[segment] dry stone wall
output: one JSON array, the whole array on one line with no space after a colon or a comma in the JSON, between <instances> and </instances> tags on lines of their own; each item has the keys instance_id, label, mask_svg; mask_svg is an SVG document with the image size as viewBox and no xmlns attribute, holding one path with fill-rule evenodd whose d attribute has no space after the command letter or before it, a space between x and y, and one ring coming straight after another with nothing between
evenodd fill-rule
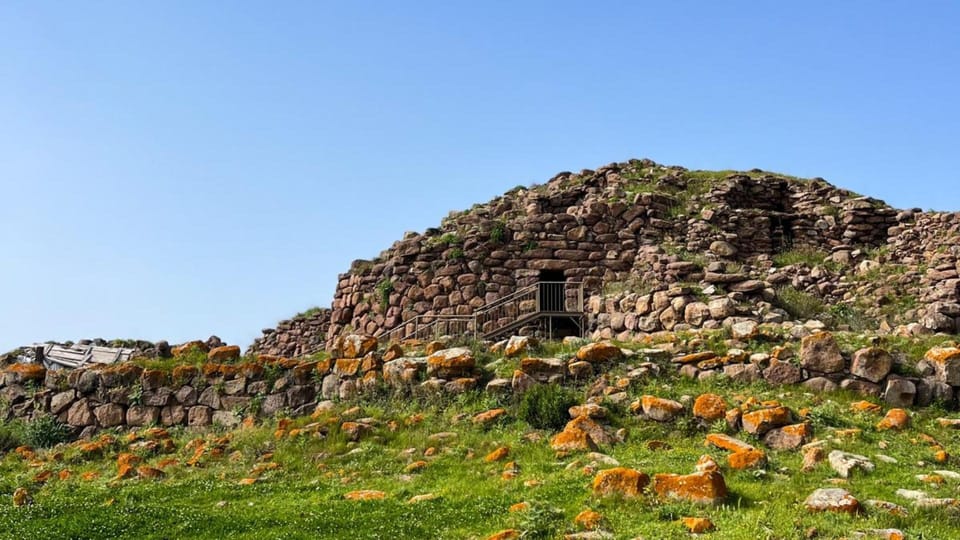
<instances>
[{"instance_id":1,"label":"dry stone wall","mask_svg":"<svg viewBox=\"0 0 960 540\"><path fill-rule=\"evenodd\" d=\"M534 343L524 336L493 345L495 353L521 358L512 378L499 378L478 366L471 348L445 347L443 343L393 345L379 349L376 337L350 334L337 340L333 357L317 361L287 359L268 356L225 364L214 360L221 352L211 350L211 359L199 366L181 365L170 371L144 369L130 363L88 369L49 371L36 364L15 364L3 370L0 382L4 420L52 415L83 437L102 429L150 426L234 426L247 418L310 414L322 400L348 400L387 390L428 394L459 393L477 389L499 394L521 393L536 384L592 381L588 393L627 405L630 380L660 375L666 369L678 370L681 375L700 379L722 375L739 382L763 381L771 385L802 384L817 393L841 388L884 400L893 407L922 406L938 401L955 408L960 376L960 348L944 347L931 349L920 363L904 370L904 360L897 352L869 346L845 356L830 332L817 332L772 348L771 353L752 353L732 346L724 355L671 342L637 350L622 349L606 341L582 344L573 356L558 358L529 357ZM753 325L743 339L763 339L764 328ZM616 380L605 374L615 368L626 375ZM224 347L230 355L234 359L239 353L236 347Z\"/></svg>"},{"instance_id":2,"label":"dry stone wall","mask_svg":"<svg viewBox=\"0 0 960 540\"><path fill-rule=\"evenodd\" d=\"M329 329L331 313L329 309L318 309L304 315L280 322L276 328L267 328L262 331L263 335L255 340L248 349L247 354L262 354L286 357L296 357L307 356L324 350Z\"/></svg>"}]
</instances>

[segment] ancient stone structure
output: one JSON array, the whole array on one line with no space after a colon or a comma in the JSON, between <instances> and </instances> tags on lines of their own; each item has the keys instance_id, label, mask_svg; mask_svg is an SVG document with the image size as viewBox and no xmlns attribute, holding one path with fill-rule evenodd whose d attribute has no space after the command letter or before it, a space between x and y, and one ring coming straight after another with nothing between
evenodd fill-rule
<instances>
[{"instance_id":1,"label":"ancient stone structure","mask_svg":"<svg viewBox=\"0 0 960 540\"><path fill-rule=\"evenodd\" d=\"M317 309L291 319L282 321L274 328L264 329L262 337L256 339L248 351L252 352L278 356L293 357L305 356L325 349L326 339L330 325L330 309Z\"/></svg>"},{"instance_id":2,"label":"ancient stone structure","mask_svg":"<svg viewBox=\"0 0 960 540\"><path fill-rule=\"evenodd\" d=\"M438 228L407 234L373 261L357 260L339 279L330 313L312 321L286 321L256 342L251 350L275 354L310 353L347 331L381 335L425 315L468 316L522 288L541 281L579 282L590 298L586 306L588 333L597 336L627 336L660 330L728 326L747 320L773 323L791 318L776 302L777 290L787 286L822 299L828 305L855 308L887 330L912 321L910 332L957 330L960 316L960 215L896 210L879 201L833 187L821 179L804 180L755 171L743 173L709 173L659 165L649 160L632 160L578 173L560 173L540 187L518 188L467 211L451 213ZM821 254L823 264L776 264L776 255L788 251Z\"/></svg>"}]
</instances>

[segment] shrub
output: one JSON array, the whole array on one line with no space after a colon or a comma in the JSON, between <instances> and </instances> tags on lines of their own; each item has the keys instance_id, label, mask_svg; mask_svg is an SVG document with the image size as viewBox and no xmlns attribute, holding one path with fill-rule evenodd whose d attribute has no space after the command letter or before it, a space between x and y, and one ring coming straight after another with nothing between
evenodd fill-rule
<instances>
[{"instance_id":1,"label":"shrub","mask_svg":"<svg viewBox=\"0 0 960 540\"><path fill-rule=\"evenodd\" d=\"M518 409L518 417L537 429L545 429L558 430L563 428L569 419L568 409L578 403L573 391L555 384L535 385L522 395Z\"/></svg>"},{"instance_id":2,"label":"shrub","mask_svg":"<svg viewBox=\"0 0 960 540\"><path fill-rule=\"evenodd\" d=\"M23 443L36 448L47 448L68 440L70 435L70 431L69 427L61 423L54 417L50 415L42 415L23 425L22 435Z\"/></svg>"},{"instance_id":3,"label":"shrub","mask_svg":"<svg viewBox=\"0 0 960 540\"><path fill-rule=\"evenodd\" d=\"M506 227L503 222L497 221L493 226L491 230L490 237L491 242L498 244L503 243L506 238Z\"/></svg>"},{"instance_id":4,"label":"shrub","mask_svg":"<svg viewBox=\"0 0 960 540\"><path fill-rule=\"evenodd\" d=\"M775 304L786 311L793 317L799 319L808 319L815 318L826 311L826 307L822 300L809 293L798 290L791 286L786 286L778 289L776 293Z\"/></svg>"},{"instance_id":5,"label":"shrub","mask_svg":"<svg viewBox=\"0 0 960 540\"><path fill-rule=\"evenodd\" d=\"M390 294L394 291L394 287L393 282L388 279L384 278L375 287L377 294L379 303L381 308L386 309L389 305Z\"/></svg>"},{"instance_id":6,"label":"shrub","mask_svg":"<svg viewBox=\"0 0 960 540\"><path fill-rule=\"evenodd\" d=\"M535 501L530 504L530 508L521 514L520 523L520 528L524 531L523 538L556 538L558 531L562 528L564 521L564 515L561 510L548 504Z\"/></svg>"},{"instance_id":7,"label":"shrub","mask_svg":"<svg viewBox=\"0 0 960 540\"><path fill-rule=\"evenodd\" d=\"M0 454L16 448L24 444L21 435L14 425L7 423L0 423Z\"/></svg>"}]
</instances>

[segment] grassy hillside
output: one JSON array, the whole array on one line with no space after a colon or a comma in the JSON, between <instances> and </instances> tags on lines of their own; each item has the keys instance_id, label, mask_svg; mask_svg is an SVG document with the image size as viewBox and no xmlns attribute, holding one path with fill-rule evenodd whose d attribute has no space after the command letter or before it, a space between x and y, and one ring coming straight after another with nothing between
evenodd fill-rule
<instances>
[{"instance_id":1,"label":"grassy hillside","mask_svg":"<svg viewBox=\"0 0 960 540\"><path fill-rule=\"evenodd\" d=\"M849 538L858 531L896 527L912 538L960 538L960 515L957 504L923 509L896 493L898 489L923 490L929 498L956 497L960 481L932 472L956 469L960 432L943 426L937 418L958 416L937 406L912 412L911 425L902 431L876 429L883 412L857 412L851 407L863 398L843 392L816 395L799 386L774 388L739 384L720 378L697 382L671 375L675 370L665 367L660 377L633 378L626 389L632 400L646 394L684 402L684 410L674 421L658 422L633 413L625 403L604 402L610 431L625 429L625 442L603 446L596 452L556 453L549 445L558 428L541 428L573 402L583 403L591 387L579 386L538 392L540 400L495 396L478 390L457 396L383 396L360 403L334 403L310 417L274 419L232 431L144 430L133 433L106 432L93 442L8 451L0 460L0 538L485 538L510 528L523 538L554 538L584 530L573 521L585 509L601 514L599 528L618 538L690 538L682 517L706 517L716 526L710 537L738 539ZM734 471L727 462L728 451L704 445L708 433L727 433L760 448L760 439L732 430L722 419L702 426L691 414L692 399L708 391L723 396L729 407L773 400L791 409L800 421L808 421L827 452L838 449L869 457L876 469L843 479L824 461L803 473L801 450L767 451L766 465ZM730 493L723 505L706 506L658 497L651 489L636 498L594 495L590 486L597 472L618 465L649 473L691 473L703 453L717 460ZM802 504L811 492L822 487L843 487L862 502L875 498L904 506L905 517L866 506L860 515L809 512ZM610 384L622 379L643 358L639 355L608 372ZM486 425L473 419L479 413L502 407L507 413ZM540 353L563 352L559 344L545 344ZM359 490L376 490L365 494L375 500L350 500ZM499 448L508 448L502 459L490 454ZM20 442L11 434L7 446Z\"/></svg>"}]
</instances>

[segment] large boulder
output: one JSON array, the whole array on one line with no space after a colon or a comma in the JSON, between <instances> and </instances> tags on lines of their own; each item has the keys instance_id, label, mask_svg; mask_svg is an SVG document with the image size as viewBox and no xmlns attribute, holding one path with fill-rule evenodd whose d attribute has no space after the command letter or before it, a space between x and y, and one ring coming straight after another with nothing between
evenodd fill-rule
<instances>
[{"instance_id":1,"label":"large boulder","mask_svg":"<svg viewBox=\"0 0 960 540\"><path fill-rule=\"evenodd\" d=\"M917 389L915 384L907 379L891 378L887 383L884 395L884 400L889 404L895 407L908 407L913 405L917 393Z\"/></svg>"},{"instance_id":2,"label":"large boulder","mask_svg":"<svg viewBox=\"0 0 960 540\"><path fill-rule=\"evenodd\" d=\"M816 490L808 496L804 503L805 508L812 512L836 512L852 514L857 514L862 510L859 501L847 491L841 488L822 488Z\"/></svg>"},{"instance_id":3,"label":"large boulder","mask_svg":"<svg viewBox=\"0 0 960 540\"><path fill-rule=\"evenodd\" d=\"M803 379L803 375L799 367L788 362L777 360L772 360L770 364L762 373L765 380L769 383L775 385L799 384Z\"/></svg>"},{"instance_id":4,"label":"large boulder","mask_svg":"<svg viewBox=\"0 0 960 540\"><path fill-rule=\"evenodd\" d=\"M356 334L348 334L337 339L334 346L334 356L338 358L345 358L349 359L360 358L371 352L376 350L378 343L377 339L372 336Z\"/></svg>"},{"instance_id":5,"label":"large boulder","mask_svg":"<svg viewBox=\"0 0 960 540\"><path fill-rule=\"evenodd\" d=\"M694 417L708 423L724 418L727 408L726 400L720 395L709 393L699 395L694 402L693 409L693 413Z\"/></svg>"},{"instance_id":6,"label":"large boulder","mask_svg":"<svg viewBox=\"0 0 960 540\"><path fill-rule=\"evenodd\" d=\"M679 415L683 410L683 405L676 401L649 395L645 395L641 397L640 402L643 412L648 418L661 422L667 422L671 421Z\"/></svg>"},{"instance_id":7,"label":"large boulder","mask_svg":"<svg viewBox=\"0 0 960 540\"><path fill-rule=\"evenodd\" d=\"M708 470L687 475L669 474L657 474L654 478L654 491L663 498L683 500L699 504L718 504L723 502L727 495L727 488L722 474L717 470Z\"/></svg>"},{"instance_id":8,"label":"large boulder","mask_svg":"<svg viewBox=\"0 0 960 540\"><path fill-rule=\"evenodd\" d=\"M90 426L95 424L96 418L87 399L80 399L71 405L66 414L66 421L70 426L77 427L83 427Z\"/></svg>"},{"instance_id":9,"label":"large boulder","mask_svg":"<svg viewBox=\"0 0 960 540\"><path fill-rule=\"evenodd\" d=\"M831 467L843 478L849 478L851 471L858 469L867 473L874 469L874 464L865 456L845 452L838 450L833 450L828 455L828 461Z\"/></svg>"},{"instance_id":10,"label":"large boulder","mask_svg":"<svg viewBox=\"0 0 960 540\"><path fill-rule=\"evenodd\" d=\"M741 418L743 430L752 435L761 436L765 434L772 429L788 425L791 423L792 417L790 410L786 407L780 406L744 413Z\"/></svg>"},{"instance_id":11,"label":"large boulder","mask_svg":"<svg viewBox=\"0 0 960 540\"><path fill-rule=\"evenodd\" d=\"M924 357L925 361L934 368L934 373L937 381L946 383L952 386L960 386L960 348L952 347L936 347L929 350Z\"/></svg>"},{"instance_id":12,"label":"large boulder","mask_svg":"<svg viewBox=\"0 0 960 540\"><path fill-rule=\"evenodd\" d=\"M384 381L394 386L404 386L411 385L417 381L420 373L426 369L427 359L423 357L401 357L384 363L382 370Z\"/></svg>"},{"instance_id":13,"label":"large boulder","mask_svg":"<svg viewBox=\"0 0 960 540\"><path fill-rule=\"evenodd\" d=\"M608 342L603 341L586 345L580 348L577 353L577 358L582 361L586 361L592 363L599 363L618 359L622 357L623 353L620 348Z\"/></svg>"},{"instance_id":14,"label":"large boulder","mask_svg":"<svg viewBox=\"0 0 960 540\"><path fill-rule=\"evenodd\" d=\"M208 353L208 361L217 362L222 362L235 360L239 358L241 353L240 347L236 345L229 345L212 348Z\"/></svg>"},{"instance_id":15,"label":"large boulder","mask_svg":"<svg viewBox=\"0 0 960 540\"><path fill-rule=\"evenodd\" d=\"M603 496L614 495L629 498L641 496L644 490L649 483L650 479L648 475L639 471L621 467L600 471L595 477L592 484L593 493Z\"/></svg>"},{"instance_id":16,"label":"large boulder","mask_svg":"<svg viewBox=\"0 0 960 540\"><path fill-rule=\"evenodd\" d=\"M125 418L125 409L120 405L112 403L106 403L94 409L94 414L100 426L106 428L117 426L124 424Z\"/></svg>"},{"instance_id":17,"label":"large boulder","mask_svg":"<svg viewBox=\"0 0 960 540\"><path fill-rule=\"evenodd\" d=\"M876 347L868 347L856 351L853 355L850 370L852 375L865 379L874 383L878 383L884 379L890 372L893 365L893 360L889 353L883 349Z\"/></svg>"},{"instance_id":18,"label":"large boulder","mask_svg":"<svg viewBox=\"0 0 960 540\"><path fill-rule=\"evenodd\" d=\"M844 361L837 343L832 334L828 332L820 332L802 338L800 353L800 360L802 368L821 373L834 373L842 371L844 367Z\"/></svg>"},{"instance_id":19,"label":"large boulder","mask_svg":"<svg viewBox=\"0 0 960 540\"><path fill-rule=\"evenodd\" d=\"M513 357L518 356L526 352L528 348L534 346L535 342L529 336L512 336L505 345L504 350L504 354L509 357Z\"/></svg>"},{"instance_id":20,"label":"large boulder","mask_svg":"<svg viewBox=\"0 0 960 540\"><path fill-rule=\"evenodd\" d=\"M552 377L558 377L562 378L566 374L567 368L566 362L560 359L552 358L525 358L520 361L520 370L541 382L546 382Z\"/></svg>"},{"instance_id":21,"label":"large boulder","mask_svg":"<svg viewBox=\"0 0 960 540\"><path fill-rule=\"evenodd\" d=\"M469 375L473 370L475 366L475 360L470 349L460 347L439 350L428 356L426 361L427 365L427 375L447 379Z\"/></svg>"}]
</instances>

